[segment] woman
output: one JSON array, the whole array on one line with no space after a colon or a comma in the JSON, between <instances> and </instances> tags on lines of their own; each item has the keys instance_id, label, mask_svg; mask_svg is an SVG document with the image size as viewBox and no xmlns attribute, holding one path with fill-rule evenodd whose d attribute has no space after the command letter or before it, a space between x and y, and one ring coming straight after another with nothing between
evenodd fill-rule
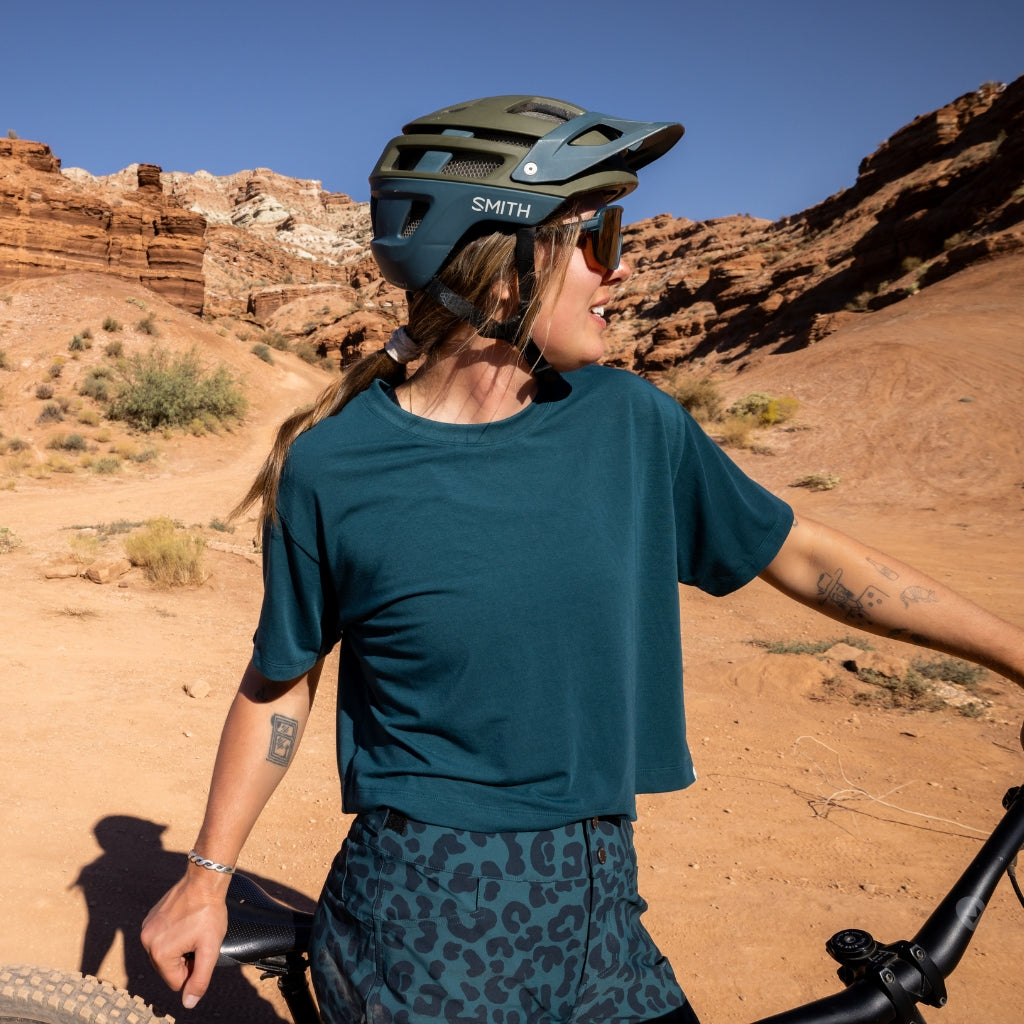
<instances>
[{"instance_id":1,"label":"woman","mask_svg":"<svg viewBox=\"0 0 1024 1024\"><path fill-rule=\"evenodd\" d=\"M224 891L243 842L298 745L327 652L342 638L337 735L344 808L357 816L321 894L311 955L318 1000L327 1021L696 1021L668 965L641 924L631 832L636 793L682 789L695 779L685 739L677 588L680 581L723 595L760 575L796 599L866 628L976 660L1024 684L1024 634L912 569L801 516L744 476L673 401L634 375L598 366L610 290L631 273L620 257L618 198L636 187L636 172L679 141L681 125L613 119L557 100L517 96L472 101L414 121L389 145L371 176L375 255L387 279L409 292L409 324L324 394L313 409L288 421L240 510L260 502L266 590L252 657L225 725L204 822L183 878L149 914L142 937L156 966L190 1008L206 989L225 925Z\"/></svg>"}]
</instances>

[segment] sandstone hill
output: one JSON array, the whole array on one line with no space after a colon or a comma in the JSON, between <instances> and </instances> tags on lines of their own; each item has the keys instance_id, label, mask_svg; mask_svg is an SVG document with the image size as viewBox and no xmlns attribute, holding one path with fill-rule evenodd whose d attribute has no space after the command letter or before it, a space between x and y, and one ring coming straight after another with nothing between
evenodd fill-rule
<instances>
[{"instance_id":1,"label":"sandstone hill","mask_svg":"<svg viewBox=\"0 0 1024 1024\"><path fill-rule=\"evenodd\" d=\"M178 1002L155 976L136 939L143 915L177 876L196 834L218 735L250 648L263 588L249 523L222 521L252 479L279 420L314 396L342 359L379 340L400 315L400 297L381 283L367 254L367 206L261 169L221 178L136 165L106 179L64 169L42 143L0 140L0 572L6 772L0 960L94 972L174 1013ZM1015 414L1024 390L1024 256L1021 242L1021 84L985 88L907 126L864 162L856 186L777 225L740 216L701 224L661 217L629 229L634 274L612 308L610 360L657 378L712 375L727 401L758 390L799 400L798 416L731 453L744 468L804 514L818 517L924 569L1010 620L1024 623L1024 419ZM1024 693L991 674L978 682L966 714L946 704L924 711L891 703L808 654L765 652L765 642L790 651L849 632L755 582L722 600L681 589L688 718L700 781L685 793L644 796L636 836L648 924L704 1019L739 1024L839 988L822 944L838 927L866 927L884 942L912 936L991 828L1007 785L1020 782ZM334 664L325 674L300 755L245 848L243 868L269 883L314 896L346 828L335 779ZM228 367L244 384L250 412L230 429L138 430L108 419L82 386L153 346ZM1024 997L1020 908L1002 885L951 983L946 1024L1019 1024ZM155 516L172 518L206 541L206 583L164 591L121 558L123 533ZM228 970L188 1019L194 1024L284 1024L273 985ZM790 489L817 470L841 482L830 490ZM914 657L905 644L877 639L879 658Z\"/></svg>"},{"instance_id":2,"label":"sandstone hill","mask_svg":"<svg viewBox=\"0 0 1024 1024\"><path fill-rule=\"evenodd\" d=\"M856 183L812 208L774 223L742 215L698 223L665 215L629 227L626 250L636 272L619 294L609 336L609 362L652 374L680 364L741 362L754 351L784 351L811 345L861 313L895 303L978 261L998 258L1024 246L1024 82L1023 77L1006 86L993 82L909 123L862 161ZM369 254L368 205L323 190L319 181L290 179L261 168L224 177L164 171L143 163L102 178L76 168L65 169L44 143L0 139L0 287L6 280L78 270L100 271L142 283L185 311L249 335L272 331L323 355L334 353L345 364L362 349L379 344L399 320L402 296L381 279Z\"/></svg>"}]
</instances>

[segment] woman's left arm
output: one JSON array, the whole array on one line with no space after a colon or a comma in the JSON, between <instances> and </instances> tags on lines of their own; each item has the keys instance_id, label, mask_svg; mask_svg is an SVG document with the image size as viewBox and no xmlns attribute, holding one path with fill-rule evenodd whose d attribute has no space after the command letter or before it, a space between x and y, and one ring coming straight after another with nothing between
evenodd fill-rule
<instances>
[{"instance_id":1,"label":"woman's left arm","mask_svg":"<svg viewBox=\"0 0 1024 1024\"><path fill-rule=\"evenodd\" d=\"M1024 687L1024 630L1007 622L917 570L816 521L798 515L784 545L760 576L785 594L840 621L875 634L913 643L981 664Z\"/></svg>"}]
</instances>

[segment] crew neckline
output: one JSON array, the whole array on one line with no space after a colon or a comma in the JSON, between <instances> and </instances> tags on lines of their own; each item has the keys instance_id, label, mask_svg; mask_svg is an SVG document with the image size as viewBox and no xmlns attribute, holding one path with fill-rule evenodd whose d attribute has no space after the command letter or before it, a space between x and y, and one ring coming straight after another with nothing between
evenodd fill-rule
<instances>
[{"instance_id":1,"label":"crew neckline","mask_svg":"<svg viewBox=\"0 0 1024 1024\"><path fill-rule=\"evenodd\" d=\"M450 444L498 444L519 436L530 429L564 398L568 397L568 392L554 401L534 398L521 410L508 417L484 423L462 424L434 420L405 411L396 400L393 387L378 378L364 394L370 411L399 430L419 437Z\"/></svg>"}]
</instances>

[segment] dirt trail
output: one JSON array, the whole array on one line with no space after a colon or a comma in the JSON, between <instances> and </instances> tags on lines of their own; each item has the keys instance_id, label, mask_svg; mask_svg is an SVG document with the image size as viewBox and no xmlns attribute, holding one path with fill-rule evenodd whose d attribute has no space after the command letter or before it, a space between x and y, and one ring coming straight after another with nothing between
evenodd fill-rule
<instances>
[{"instance_id":1,"label":"dirt trail","mask_svg":"<svg viewBox=\"0 0 1024 1024\"><path fill-rule=\"evenodd\" d=\"M68 544L69 527L169 515L191 525L222 517L258 468L276 421L317 392L322 376L286 358L267 368L240 346L202 336L246 372L254 408L244 428L215 438L176 437L164 443L156 468L126 471L117 479L78 474L35 480L23 474L0 497L0 522L25 542L0 558L6 779L3 790L0 960L89 970L174 1009L136 945L140 917L179 873L198 826L219 728L247 656L260 598L260 571L244 529L213 538L207 584L187 591L154 591L134 569L119 585L43 578L42 565ZM801 658L766 656L750 639L806 640L849 632L783 600L758 582L724 601L683 594L689 721L699 780L687 793L644 798L637 836L649 924L708 1024L737 1024L836 989L823 941L840 927L863 926L885 941L910 937L995 822L1002 793L1024 773L1017 735L1024 702L1015 688L993 677L983 686L987 717L867 709L807 681ZM912 319L899 307L865 317L859 331L727 379L729 389L796 392L809 430L772 437L775 456L741 454L742 465L802 508L916 562L1012 619L1024 621L1021 421L1012 415L1024 385L1022 304L995 274L984 273L916 296ZM242 856L245 869L313 898L343 833L333 758L332 693L324 687L297 761ZM951 985L945 1024L1017 1024L1024 1008L1024 915L1003 885ZM38 372L71 329L124 295L85 293L71 282L62 293L26 286L0 314L29 324L16 357ZM182 1020L268 1022L279 1019L267 986L227 971L199 1010ZM969 403L960 403L951 341L928 347L940 330L951 338L973 338ZM32 430L28 383L8 386L4 434ZM845 480L835 491L813 493L788 487L798 474L832 470ZM197 329L166 310L165 341L185 346ZM978 326L994 318L1009 329L992 339ZM210 695L192 699L183 686L208 682ZM906 391L919 370L929 383L920 394Z\"/></svg>"}]
</instances>

